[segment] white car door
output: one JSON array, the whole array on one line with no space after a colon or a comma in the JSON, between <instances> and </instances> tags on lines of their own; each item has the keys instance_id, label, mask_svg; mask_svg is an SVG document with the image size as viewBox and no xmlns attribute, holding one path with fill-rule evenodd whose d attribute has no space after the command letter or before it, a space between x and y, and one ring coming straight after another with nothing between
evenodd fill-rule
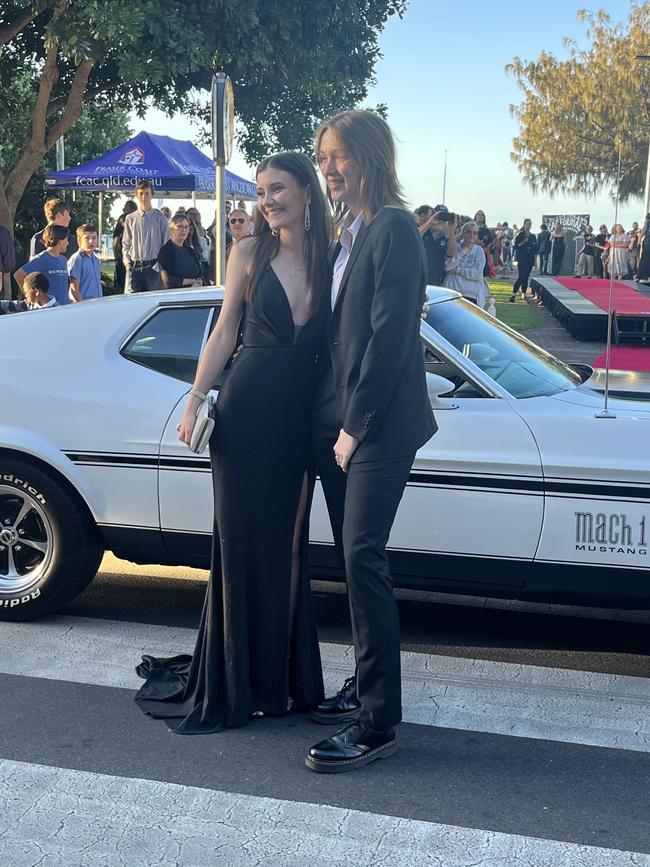
<instances>
[{"instance_id":1,"label":"white car door","mask_svg":"<svg viewBox=\"0 0 650 867\"><path fill-rule=\"evenodd\" d=\"M204 308L205 317L203 338L200 345L193 344L194 362L185 379L185 389L179 401L172 407L160 440L159 461L159 503L161 531L166 548L179 557L179 561L203 566L209 557L213 520L213 505L211 475L209 455L207 450L201 455L193 454L185 444L179 441L177 428L182 418L187 395L192 384L200 350L216 320L215 315L218 311L218 304L209 309Z\"/></svg>"},{"instance_id":2,"label":"white car door","mask_svg":"<svg viewBox=\"0 0 650 867\"><path fill-rule=\"evenodd\" d=\"M186 393L174 408L166 425L160 445L159 478L160 519L163 538L168 549L178 554L184 562L198 564L209 555L213 521L212 479L208 449L201 455L193 454L185 444L179 441L177 427L181 420L186 400Z\"/></svg>"},{"instance_id":3,"label":"white car door","mask_svg":"<svg viewBox=\"0 0 650 867\"><path fill-rule=\"evenodd\" d=\"M517 561L532 561L539 541L543 516L543 485L539 453L528 427L505 399L459 396L441 403L451 407L435 411L439 431L419 450L389 541L393 573L467 581L512 587L519 587L525 578L516 568ZM332 545L332 536L321 488L317 486L311 520L311 541L321 545Z\"/></svg>"}]
</instances>

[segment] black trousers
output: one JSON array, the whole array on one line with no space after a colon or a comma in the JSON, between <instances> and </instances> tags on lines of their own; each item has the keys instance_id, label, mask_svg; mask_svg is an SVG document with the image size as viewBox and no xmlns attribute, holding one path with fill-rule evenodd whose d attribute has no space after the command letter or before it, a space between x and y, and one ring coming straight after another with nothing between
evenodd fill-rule
<instances>
[{"instance_id":1,"label":"black trousers","mask_svg":"<svg viewBox=\"0 0 650 867\"><path fill-rule=\"evenodd\" d=\"M357 667L357 690L361 708L361 721L376 730L396 725L401 719L401 691L399 618L386 551L390 531L409 476L415 455L365 462L352 460L347 475L336 465L333 452L334 438L318 436L317 441L317 468L323 487L337 550L345 567Z\"/></svg>"},{"instance_id":2,"label":"black trousers","mask_svg":"<svg viewBox=\"0 0 650 867\"><path fill-rule=\"evenodd\" d=\"M521 259L521 253L517 263L518 267L518 276L513 286L513 295L515 295L520 288L522 292L525 295L528 285L530 275L533 265L533 260L525 259Z\"/></svg>"}]
</instances>

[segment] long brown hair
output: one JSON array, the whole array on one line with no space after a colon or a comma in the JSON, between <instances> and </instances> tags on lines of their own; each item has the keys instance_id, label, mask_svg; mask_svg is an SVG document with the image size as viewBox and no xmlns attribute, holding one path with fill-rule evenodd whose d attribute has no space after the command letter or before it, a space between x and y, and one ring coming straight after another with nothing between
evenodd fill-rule
<instances>
[{"instance_id":1,"label":"long brown hair","mask_svg":"<svg viewBox=\"0 0 650 867\"><path fill-rule=\"evenodd\" d=\"M267 169L272 168L290 173L302 188L310 188L310 211L311 225L310 230L305 232L304 251L307 264L307 275L312 294L312 311L318 307L328 284L327 252L331 237L331 229L328 209L313 164L304 154L291 152L283 152L266 157L258 166L256 176ZM255 248L253 253L251 267L245 278L244 295L246 301L250 301L259 278L279 251L281 236L273 234L266 219L257 207L254 217Z\"/></svg>"},{"instance_id":2,"label":"long brown hair","mask_svg":"<svg viewBox=\"0 0 650 867\"><path fill-rule=\"evenodd\" d=\"M360 194L363 220L367 224L386 206L406 209L401 187L396 175L396 151L394 138L391 129L381 116L371 110L350 110L338 113L323 122L316 131L315 150L319 154L322 137L328 129L335 132L347 154L357 162L361 171ZM336 204L335 215L338 221L346 210L345 204ZM328 199L332 205L332 200L328 190Z\"/></svg>"}]
</instances>

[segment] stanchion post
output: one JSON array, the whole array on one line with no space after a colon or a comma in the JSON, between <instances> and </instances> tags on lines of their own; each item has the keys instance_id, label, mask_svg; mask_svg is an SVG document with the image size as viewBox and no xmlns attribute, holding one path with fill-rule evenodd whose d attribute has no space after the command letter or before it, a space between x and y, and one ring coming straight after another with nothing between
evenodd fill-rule
<instances>
[{"instance_id":1,"label":"stanchion post","mask_svg":"<svg viewBox=\"0 0 650 867\"><path fill-rule=\"evenodd\" d=\"M226 265L225 222L225 168L231 156L234 134L234 102L232 85L228 76L222 71L213 75L211 100L212 116L212 138L213 160L215 167L215 277L217 285L224 285Z\"/></svg>"},{"instance_id":2,"label":"stanchion post","mask_svg":"<svg viewBox=\"0 0 650 867\"><path fill-rule=\"evenodd\" d=\"M100 191L98 197L98 237L99 251L101 256L102 241L103 223L103 215L104 195L103 191Z\"/></svg>"},{"instance_id":3,"label":"stanchion post","mask_svg":"<svg viewBox=\"0 0 650 867\"><path fill-rule=\"evenodd\" d=\"M644 196L644 202L643 219L645 220L650 210L650 140L649 138L648 149L648 156L646 166L646 174ZM640 54L635 56L636 61L647 63L650 62L650 55L646 54Z\"/></svg>"},{"instance_id":4,"label":"stanchion post","mask_svg":"<svg viewBox=\"0 0 650 867\"><path fill-rule=\"evenodd\" d=\"M221 161L215 162L215 190L216 194L215 199L215 239L216 249L215 262L216 260L215 276L216 284L223 286L225 282L226 248L225 233L225 164Z\"/></svg>"}]
</instances>

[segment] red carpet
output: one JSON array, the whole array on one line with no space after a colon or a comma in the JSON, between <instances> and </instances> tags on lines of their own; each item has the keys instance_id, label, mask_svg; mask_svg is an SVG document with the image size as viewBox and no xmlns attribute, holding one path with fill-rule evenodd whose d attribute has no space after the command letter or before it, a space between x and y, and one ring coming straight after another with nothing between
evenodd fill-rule
<instances>
[{"instance_id":1,"label":"red carpet","mask_svg":"<svg viewBox=\"0 0 650 867\"><path fill-rule=\"evenodd\" d=\"M610 360L611 369L638 371L650 371L650 347L612 346ZM592 362L592 366L604 368L606 364L606 353L604 353Z\"/></svg>"},{"instance_id":2,"label":"red carpet","mask_svg":"<svg viewBox=\"0 0 650 867\"><path fill-rule=\"evenodd\" d=\"M591 279L585 278L554 277L556 281L566 288L577 292L605 311L608 311L610 284L609 280L593 278ZM644 296L630 287L615 281L614 285L613 308L620 314L645 314L650 315L650 298Z\"/></svg>"}]
</instances>

